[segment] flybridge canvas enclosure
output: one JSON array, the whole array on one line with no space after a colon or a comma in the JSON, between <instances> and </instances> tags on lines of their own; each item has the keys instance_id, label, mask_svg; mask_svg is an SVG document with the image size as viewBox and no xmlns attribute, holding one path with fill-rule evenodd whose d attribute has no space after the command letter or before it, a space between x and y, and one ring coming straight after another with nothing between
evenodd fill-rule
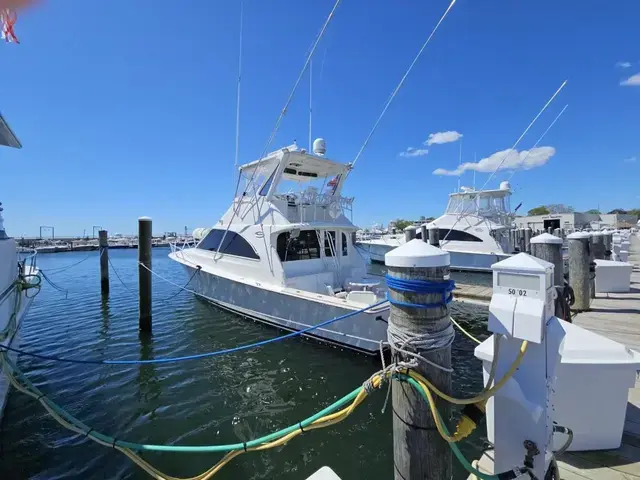
<instances>
[{"instance_id":1,"label":"flybridge canvas enclosure","mask_svg":"<svg viewBox=\"0 0 640 480\"><path fill-rule=\"evenodd\" d=\"M22 148L22 146L18 139L9 126L1 114L0 115L0 145L9 147L18 148Z\"/></svg>"},{"instance_id":2,"label":"flybridge canvas enclosure","mask_svg":"<svg viewBox=\"0 0 640 480\"><path fill-rule=\"evenodd\" d=\"M510 200L511 190L498 190L471 191L451 193L445 214L456 214L477 215L487 217L498 217L510 214Z\"/></svg>"},{"instance_id":3,"label":"flybridge canvas enclosure","mask_svg":"<svg viewBox=\"0 0 640 480\"><path fill-rule=\"evenodd\" d=\"M244 191L250 195L256 194L269 200L287 195L310 196L316 197L339 198L343 183L350 168L350 164L339 163L320 156L310 154L303 150L299 150L295 144L286 148L271 153L264 158L244 165L240 167L240 173L246 184Z\"/></svg>"}]
</instances>

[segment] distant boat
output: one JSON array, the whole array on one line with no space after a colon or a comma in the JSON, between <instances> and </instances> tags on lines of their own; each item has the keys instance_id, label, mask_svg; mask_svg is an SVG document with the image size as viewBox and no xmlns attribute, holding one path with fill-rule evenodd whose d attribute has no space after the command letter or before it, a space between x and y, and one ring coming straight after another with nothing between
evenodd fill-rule
<instances>
[{"instance_id":1,"label":"distant boat","mask_svg":"<svg viewBox=\"0 0 640 480\"><path fill-rule=\"evenodd\" d=\"M514 217L510 210L511 187L508 182L502 182L499 189L491 190L475 190L463 187L461 191L450 194L448 204L444 214L433 221L424 224L428 229L436 226L439 230L440 248L450 253L451 268L459 270L480 271L491 272L491 265L510 256L514 249L510 242L508 232L512 225ZM405 233L401 232L382 236L378 238L363 239L357 245L368 254L372 262L384 263L385 254L405 243ZM411 226L416 232L416 238L422 238L420 226Z\"/></svg>"},{"instance_id":2,"label":"distant boat","mask_svg":"<svg viewBox=\"0 0 640 480\"><path fill-rule=\"evenodd\" d=\"M324 158L324 141L315 141L314 155L298 149L296 145L281 149L240 167L241 176L250 180L246 193L237 196L231 206L217 224L210 229L194 229L194 236L204 235L195 247L175 248L169 257L184 266L191 274L201 267L190 286L217 305L238 314L292 331L299 331L336 317L366 309L352 317L309 332L309 336L331 343L372 354L379 351L380 341L386 341L389 304L375 305L386 299L384 280L367 278L365 262L356 250L354 243L356 228L344 214L351 210L353 198L342 197L341 191L350 166ZM303 191L293 189L302 183L309 185Z\"/></svg>"}]
</instances>

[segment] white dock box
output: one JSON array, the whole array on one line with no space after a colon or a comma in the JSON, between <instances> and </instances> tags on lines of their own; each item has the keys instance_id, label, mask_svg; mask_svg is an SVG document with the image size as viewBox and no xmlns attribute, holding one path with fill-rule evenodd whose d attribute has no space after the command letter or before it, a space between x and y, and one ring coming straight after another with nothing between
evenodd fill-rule
<instances>
[{"instance_id":1,"label":"white dock box","mask_svg":"<svg viewBox=\"0 0 640 480\"><path fill-rule=\"evenodd\" d=\"M630 292L630 279L633 268L632 264L622 261L614 261L595 259L596 269L596 277L595 281L596 289L596 293L625 293Z\"/></svg>"},{"instance_id":2,"label":"white dock box","mask_svg":"<svg viewBox=\"0 0 640 480\"><path fill-rule=\"evenodd\" d=\"M570 427L575 435L569 451L577 451L614 449L620 447L626 414L629 389L635 386L636 372L640 365L640 354L627 348L621 344L564 321L560 321L566 333L562 361L558 369L554 392L554 409L553 420L560 425ZM475 356L483 361L483 381L487 381L493 359L493 338L491 337L475 348ZM566 435L556 434L554 438L554 449L560 448L566 439ZM494 424L489 419L494 413L489 401L487 412L487 426ZM494 432L488 427L487 435L490 442L494 442Z\"/></svg>"}]
</instances>

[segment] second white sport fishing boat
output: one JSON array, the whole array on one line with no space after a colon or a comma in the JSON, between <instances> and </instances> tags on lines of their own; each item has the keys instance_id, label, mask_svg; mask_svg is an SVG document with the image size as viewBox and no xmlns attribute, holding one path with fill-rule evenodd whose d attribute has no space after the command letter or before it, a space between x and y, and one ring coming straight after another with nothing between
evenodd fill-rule
<instances>
[{"instance_id":1,"label":"second white sport fishing boat","mask_svg":"<svg viewBox=\"0 0 640 480\"><path fill-rule=\"evenodd\" d=\"M332 343L369 353L378 353L380 341L386 341L389 304L385 301L386 289L383 279L367 277L365 261L354 246L356 228L345 214L351 212L353 198L343 197L340 193L351 166L324 158L325 148L324 139L314 141L314 154L309 153L293 145L271 153L263 158L240 167L240 175L248 185L214 227L196 232L202 237L195 247L175 248L170 257L184 266L191 273L197 270L190 285L216 305L245 316L292 331L300 331L337 317L360 311L354 316L310 331L308 335Z\"/></svg>"},{"instance_id":2,"label":"second white sport fishing boat","mask_svg":"<svg viewBox=\"0 0 640 480\"><path fill-rule=\"evenodd\" d=\"M450 194L448 204L444 214L430 223L425 224L428 229L436 226L439 230L440 248L450 253L451 269L475 271L491 271L491 265L510 256L514 249L510 242L508 231L512 225L514 216L510 209L511 188L508 182L502 182L499 189L477 191L470 188L462 187L461 191ZM384 263L385 254L405 243L405 233L383 235L379 238L362 240L357 244L370 258L372 262ZM419 226L412 226L416 233L416 237L421 239L421 230Z\"/></svg>"}]
</instances>

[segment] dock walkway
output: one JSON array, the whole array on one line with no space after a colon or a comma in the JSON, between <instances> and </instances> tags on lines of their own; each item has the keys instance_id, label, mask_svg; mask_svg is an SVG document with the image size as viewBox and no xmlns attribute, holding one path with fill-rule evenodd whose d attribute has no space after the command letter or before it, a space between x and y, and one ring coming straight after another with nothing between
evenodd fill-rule
<instances>
[{"instance_id":1,"label":"dock walkway","mask_svg":"<svg viewBox=\"0 0 640 480\"><path fill-rule=\"evenodd\" d=\"M630 390L622 447L615 450L586 452L567 452L558 459L562 480L640 480L640 381L637 380L634 388ZM629 262L633 264L633 270L631 278L631 292L622 294L600 294L592 301L590 311L577 314L572 323L623 344L632 349L640 351L640 238L632 235ZM486 452L477 465L481 471L491 473L492 467L491 452Z\"/></svg>"}]
</instances>

